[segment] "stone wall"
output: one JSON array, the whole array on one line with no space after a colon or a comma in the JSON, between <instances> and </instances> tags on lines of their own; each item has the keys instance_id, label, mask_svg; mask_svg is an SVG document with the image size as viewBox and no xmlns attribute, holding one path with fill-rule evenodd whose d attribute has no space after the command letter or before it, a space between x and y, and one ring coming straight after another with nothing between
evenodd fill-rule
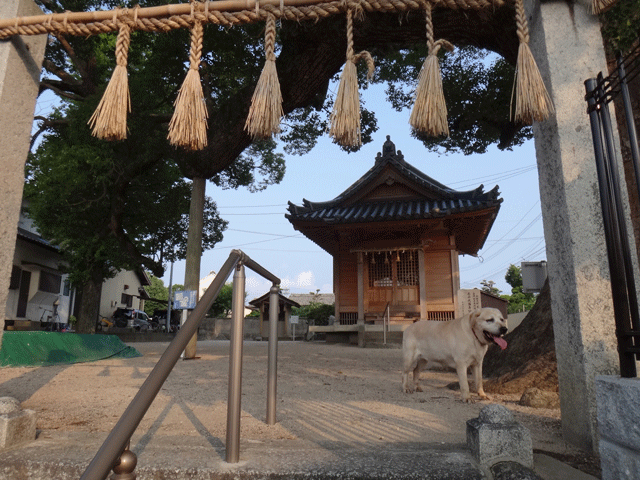
<instances>
[{"instance_id":1,"label":"stone wall","mask_svg":"<svg viewBox=\"0 0 640 480\"><path fill-rule=\"evenodd\" d=\"M227 318L205 318L200 325L198 329L198 340L218 340L231 338L231 324L232 320ZM248 317L244 319L243 333L245 339L250 339L254 340L260 338L260 319L257 317Z\"/></svg>"},{"instance_id":2,"label":"stone wall","mask_svg":"<svg viewBox=\"0 0 640 480\"><path fill-rule=\"evenodd\" d=\"M597 416L600 436L599 441L599 451L601 460L602 480L634 480L640 478L640 404L638 400L640 396L640 378L623 378L611 376L598 376L596 380Z\"/></svg>"}]
</instances>

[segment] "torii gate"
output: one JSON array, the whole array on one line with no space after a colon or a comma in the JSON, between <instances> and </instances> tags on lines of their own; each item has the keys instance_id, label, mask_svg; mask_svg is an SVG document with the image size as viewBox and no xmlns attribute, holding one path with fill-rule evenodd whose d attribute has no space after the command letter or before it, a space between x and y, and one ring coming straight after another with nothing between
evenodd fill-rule
<instances>
[{"instance_id":1,"label":"torii gate","mask_svg":"<svg viewBox=\"0 0 640 480\"><path fill-rule=\"evenodd\" d=\"M607 69L598 18L588 13L586 5L557 0L548 1L524 0L525 15L521 15L520 20L528 21L531 49L537 59L555 109L549 118L534 124L534 128L551 292L559 376L563 431L565 440L586 449L595 449L598 441L596 422L594 376L600 374L615 374L619 368L612 316L611 291L594 159L584 101L583 81ZM23 171L38 84L38 74L46 37L40 35L29 38L16 37L0 44L0 123L3 133L0 137L0 176L2 180L3 201L0 205L1 244L0 249L0 306L5 305L13 255L23 180ZM36 14L32 0L4 0L0 6L0 20ZM349 128L342 130L335 124L335 138L351 142L359 140ZM182 142L197 144L200 138L197 133ZM346 65L355 61L352 50ZM0 317L0 327L4 327L4 317ZM422 9L426 3L415 2Z\"/></svg>"}]
</instances>

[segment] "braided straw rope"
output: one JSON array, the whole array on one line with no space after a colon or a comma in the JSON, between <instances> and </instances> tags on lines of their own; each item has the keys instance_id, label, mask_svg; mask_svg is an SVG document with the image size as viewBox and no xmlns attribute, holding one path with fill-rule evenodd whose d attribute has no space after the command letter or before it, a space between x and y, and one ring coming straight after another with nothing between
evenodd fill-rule
<instances>
[{"instance_id":1,"label":"braided straw rope","mask_svg":"<svg viewBox=\"0 0 640 480\"><path fill-rule=\"evenodd\" d=\"M184 147L191 150L202 150L207 144L207 119L208 115L199 74L199 68L202 54L203 32L202 22L196 19L191 30L190 63L190 67L176 99L174 113L170 121L168 139L172 145Z\"/></svg>"},{"instance_id":2,"label":"braided straw rope","mask_svg":"<svg viewBox=\"0 0 640 480\"><path fill-rule=\"evenodd\" d=\"M315 21L345 12L350 8L360 7L365 13L378 12L402 12L422 9L424 1L420 0L363 0L358 2L339 0L332 1L318 0L262 0L256 12L256 0L219 0L197 4L193 14L191 4L178 4L136 9L135 15L125 11L118 19L127 24L132 31L163 32L181 28L191 28L194 18L202 22L222 25L227 27L247 23L254 23L265 20L267 13L272 13L278 19L301 21ZM0 39L17 35L62 34L80 36L87 36L117 31L119 27L112 11L98 11L94 12L73 12L6 19L0 19ZM513 0L432 0L432 5L457 10L475 10L497 8Z\"/></svg>"},{"instance_id":3,"label":"braided straw rope","mask_svg":"<svg viewBox=\"0 0 640 480\"><path fill-rule=\"evenodd\" d=\"M529 47L529 32L523 0L516 0L516 16L517 34L520 42L516 66L516 90L515 94L516 100L514 119L516 123L530 124L536 121L542 121L550 116L554 111L553 103L546 88Z\"/></svg>"},{"instance_id":4,"label":"braided straw rope","mask_svg":"<svg viewBox=\"0 0 640 480\"><path fill-rule=\"evenodd\" d=\"M414 105L409 122L414 129L432 136L449 135L447 116L447 109L442 86L441 74L437 54L442 47L451 52L454 48L451 43L443 39L436 41L434 39L431 4L425 3L426 30L428 53L419 75L418 84L416 91Z\"/></svg>"},{"instance_id":5,"label":"braided straw rope","mask_svg":"<svg viewBox=\"0 0 640 480\"><path fill-rule=\"evenodd\" d=\"M272 135L280 132L279 124L284 113L282 107L282 97L276 67L275 45L276 31L276 23L275 16L271 13L267 13L265 37L265 49L266 61L254 93L249 113L244 127L253 138L268 138Z\"/></svg>"},{"instance_id":6,"label":"braided straw rope","mask_svg":"<svg viewBox=\"0 0 640 480\"><path fill-rule=\"evenodd\" d=\"M127 115L131 110L131 105L128 87L127 61L130 42L130 29L129 24L115 21L119 26L119 31L116 43L116 60L117 64L108 85L98 106L88 123L92 130L92 134L98 138L106 140L124 140L127 136Z\"/></svg>"},{"instance_id":7,"label":"braided straw rope","mask_svg":"<svg viewBox=\"0 0 640 480\"><path fill-rule=\"evenodd\" d=\"M353 20L354 10L360 15L361 10L351 9L347 10L347 50L345 66L341 75L339 86L333 110L330 116L330 126L329 135L339 144L345 146L361 146L361 138L360 106L356 64L359 60L364 59L368 67L368 80L372 77L375 67L370 53L365 51L359 53L355 56L353 45Z\"/></svg>"}]
</instances>

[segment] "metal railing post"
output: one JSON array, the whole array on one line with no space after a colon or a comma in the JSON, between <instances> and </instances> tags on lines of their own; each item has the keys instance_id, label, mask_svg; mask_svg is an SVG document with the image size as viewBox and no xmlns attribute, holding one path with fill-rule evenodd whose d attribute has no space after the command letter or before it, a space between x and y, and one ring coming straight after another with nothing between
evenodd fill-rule
<instances>
[{"instance_id":1,"label":"metal railing post","mask_svg":"<svg viewBox=\"0 0 640 480\"><path fill-rule=\"evenodd\" d=\"M156 396L189 341L197 331L198 327L220 292L232 270L240 263L267 279L276 285L280 284L280 279L238 250L232 250L215 278L161 357L84 472L80 480L104 480L113 466L118 466L118 472L113 472L120 476L131 464L135 456L126 446L135 430ZM238 284L234 291L233 302L234 322L238 325L232 332L231 349L233 353L230 358L235 358L235 363L230 362L230 384L234 384L233 398L238 400L229 403L229 407L234 409L233 417L236 419L230 429L228 421L227 452L227 462L237 463L239 454L240 398L242 347L245 285L244 266L236 271L238 282L234 274L234 283ZM239 336L239 341L233 339ZM228 420L231 418L228 411Z\"/></svg>"},{"instance_id":2,"label":"metal railing post","mask_svg":"<svg viewBox=\"0 0 640 480\"><path fill-rule=\"evenodd\" d=\"M223 286L226 279L239 260L244 255L241 251L233 250L210 286L189 316L187 322L183 325L165 351L115 426L110 433L81 477L81 480L102 480L106 478L113 465L125 448L135 430L173 368L191 337L196 333L200 322L215 300Z\"/></svg>"},{"instance_id":3,"label":"metal railing post","mask_svg":"<svg viewBox=\"0 0 640 480\"><path fill-rule=\"evenodd\" d=\"M273 285L270 290L269 313L268 370L267 401L267 408L266 423L273 426L276 422L276 407L277 385L277 358L278 336L279 291L278 285Z\"/></svg>"},{"instance_id":4,"label":"metal railing post","mask_svg":"<svg viewBox=\"0 0 640 480\"><path fill-rule=\"evenodd\" d=\"M229 375L226 442L226 463L239 463L240 436L241 399L243 332L245 285L245 273L243 263L238 263L233 279L232 310L232 327L230 343L229 364Z\"/></svg>"},{"instance_id":5,"label":"metal railing post","mask_svg":"<svg viewBox=\"0 0 640 480\"><path fill-rule=\"evenodd\" d=\"M603 219L605 238L609 264L616 331L619 347L619 356L621 376L626 377L632 377L636 376L635 358L631 355L625 354L625 350L633 346L633 340L625 336L630 316L630 309L627 294L627 281L625 273L618 227L618 217L614 200L612 196L611 173L608 167L607 154L603 140L601 109L607 108L606 104L597 104L600 97L598 90L598 82L593 78L585 81L594 149ZM594 98L598 94L598 99Z\"/></svg>"},{"instance_id":6,"label":"metal railing post","mask_svg":"<svg viewBox=\"0 0 640 480\"><path fill-rule=\"evenodd\" d=\"M636 188L640 197L640 153L632 106L626 77L626 72L624 60L620 54L617 58L618 72L620 80L620 89L622 96L626 124L629 137L629 145L631 152L635 176L636 178Z\"/></svg>"}]
</instances>

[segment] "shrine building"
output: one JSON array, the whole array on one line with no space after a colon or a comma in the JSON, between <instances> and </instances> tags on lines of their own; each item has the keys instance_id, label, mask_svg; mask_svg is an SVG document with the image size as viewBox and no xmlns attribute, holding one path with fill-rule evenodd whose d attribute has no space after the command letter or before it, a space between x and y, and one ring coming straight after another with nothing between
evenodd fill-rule
<instances>
[{"instance_id":1,"label":"shrine building","mask_svg":"<svg viewBox=\"0 0 640 480\"><path fill-rule=\"evenodd\" d=\"M459 315L458 294L460 284L458 256L463 254L476 256L484 244L502 203L497 186L485 193L482 185L473 190L460 192L443 185L409 164L388 136L381 153L377 153L374 166L341 194L332 200L321 202L303 201L303 205L289 204L287 218L295 228L333 256L333 279L335 299L335 324L322 330L363 332L383 323L383 318L398 331L418 319L447 320L455 318Z\"/></svg>"}]
</instances>

